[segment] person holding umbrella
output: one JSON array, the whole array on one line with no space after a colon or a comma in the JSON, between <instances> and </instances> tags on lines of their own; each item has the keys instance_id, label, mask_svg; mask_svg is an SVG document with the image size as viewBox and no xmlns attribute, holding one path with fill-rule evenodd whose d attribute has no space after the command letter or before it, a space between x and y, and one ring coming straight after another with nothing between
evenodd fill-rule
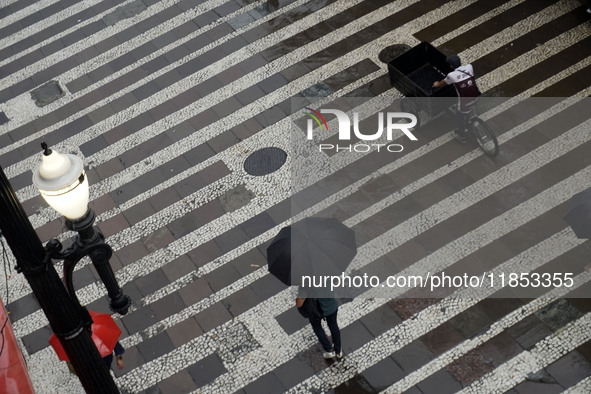
<instances>
[{"instance_id":1,"label":"person holding umbrella","mask_svg":"<svg viewBox=\"0 0 591 394\"><path fill-rule=\"evenodd\" d=\"M110 369L112 362L114 353L117 360L117 365L119 369L124 369L124 364L122 356L125 350L118 340L120 336L121 331L110 315L94 311L88 311L89 316L92 320L91 331L91 337L106 365ZM54 333L48 341L55 351L60 360L66 361L71 372L74 373L74 370L69 361L70 361L58 337Z\"/></svg>"},{"instance_id":2,"label":"person holding umbrella","mask_svg":"<svg viewBox=\"0 0 591 394\"><path fill-rule=\"evenodd\" d=\"M124 368L123 354L125 351L124 347L121 345L119 341L117 341L115 345L114 349L112 353L108 355L103 357L103 359L106 365L110 370L113 359L113 352L114 352L116 359L117 366L120 370Z\"/></svg>"},{"instance_id":3,"label":"person holding umbrella","mask_svg":"<svg viewBox=\"0 0 591 394\"><path fill-rule=\"evenodd\" d=\"M338 303L331 290L324 288L304 288L303 278L312 276L323 277L342 274L347 268L357 252L355 232L335 218L315 217L308 217L281 229L278 234L267 248L267 262L269 272L287 286L300 286L296 301L296 305L303 316L308 318L317 337L324 350L324 355L326 359L343 357L340 332L337 322ZM331 333L333 343L331 344L321 324L322 318L326 319L328 327Z\"/></svg>"},{"instance_id":4,"label":"person holding umbrella","mask_svg":"<svg viewBox=\"0 0 591 394\"><path fill-rule=\"evenodd\" d=\"M338 301L333 297L329 298L318 298L319 309L320 315L311 314L308 318L314 332L324 350L323 357L326 359L336 358L340 360L343 356L340 332L337 321L338 307ZM301 308L306 300L306 298L301 296L305 295L305 289L301 288L295 301L297 308ZM325 318L330 331L333 343L331 344L321 323L323 317Z\"/></svg>"}]
</instances>

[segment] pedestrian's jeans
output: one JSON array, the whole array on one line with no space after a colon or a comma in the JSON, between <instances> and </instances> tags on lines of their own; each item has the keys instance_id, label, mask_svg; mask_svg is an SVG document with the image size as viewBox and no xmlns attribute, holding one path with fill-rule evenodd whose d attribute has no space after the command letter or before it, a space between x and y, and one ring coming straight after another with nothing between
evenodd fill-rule
<instances>
[{"instance_id":1,"label":"pedestrian's jeans","mask_svg":"<svg viewBox=\"0 0 591 394\"><path fill-rule=\"evenodd\" d=\"M337 322L337 316L338 310L332 314L325 317L331 334L334 346L334 350L337 354L341 352L341 342L340 331ZM333 348L321 324L321 318L308 318L316 335L318 339L324 350L324 351L328 352L332 350Z\"/></svg>"}]
</instances>

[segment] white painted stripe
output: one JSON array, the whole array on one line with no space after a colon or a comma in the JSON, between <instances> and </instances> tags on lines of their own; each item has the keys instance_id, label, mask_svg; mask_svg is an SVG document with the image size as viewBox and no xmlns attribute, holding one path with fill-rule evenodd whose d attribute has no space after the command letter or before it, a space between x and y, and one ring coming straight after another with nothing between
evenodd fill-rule
<instances>
[{"instance_id":1,"label":"white painted stripe","mask_svg":"<svg viewBox=\"0 0 591 394\"><path fill-rule=\"evenodd\" d=\"M587 313L582 317L570 323L555 333L538 342L532 350L523 352L503 364L460 392L461 393L480 393L484 392L495 393L502 393L525 380L529 374L537 372L558 359L591 339L591 331L589 327L591 323L591 313Z\"/></svg>"},{"instance_id":2,"label":"white painted stripe","mask_svg":"<svg viewBox=\"0 0 591 394\"><path fill-rule=\"evenodd\" d=\"M465 354L483 344L502 332L506 329L516 324L529 316L584 284L588 282L591 278L590 272L584 272L574 277L574 285L570 288L564 287L555 289L521 307L506 315L498 321L493 322L487 331L473 338L468 339L464 341L418 369L407 375L402 379L383 391L383 393L401 393L427 378L436 372L444 368L452 362L459 359Z\"/></svg>"},{"instance_id":3,"label":"white painted stripe","mask_svg":"<svg viewBox=\"0 0 591 394\"><path fill-rule=\"evenodd\" d=\"M480 288L465 288L458 290L438 303L428 307L402 322L361 347L343 359L342 363L335 364L302 382L288 392L296 393L307 388L312 387L325 391L346 381L407 345L476 304L482 299L493 294L496 290L489 287ZM492 272L496 274L503 272L528 272L555 258L582 243L570 230L564 230L496 267Z\"/></svg>"}]
</instances>

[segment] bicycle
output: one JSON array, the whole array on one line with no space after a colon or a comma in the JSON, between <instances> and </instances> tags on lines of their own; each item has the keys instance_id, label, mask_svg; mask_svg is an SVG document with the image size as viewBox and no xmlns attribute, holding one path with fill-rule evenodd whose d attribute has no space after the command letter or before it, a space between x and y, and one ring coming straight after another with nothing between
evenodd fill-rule
<instances>
[{"instance_id":1,"label":"bicycle","mask_svg":"<svg viewBox=\"0 0 591 394\"><path fill-rule=\"evenodd\" d=\"M400 102L401 111L415 114L417 118L416 128L419 128L421 124L450 109L457 100L457 94L453 86L447 85L437 89L432 88L433 81L441 80L449 70L449 66L446 61L446 56L440 51L427 42L422 42L389 62L388 67L390 84L405 96ZM476 116L471 116L467 121L468 134L473 136L481 150L489 157L496 157L499 152L498 142L495 134L483 120ZM426 114L423 121L421 117L421 111Z\"/></svg>"},{"instance_id":2,"label":"bicycle","mask_svg":"<svg viewBox=\"0 0 591 394\"><path fill-rule=\"evenodd\" d=\"M470 113L465 114L467 118L466 123L467 134L472 135L481 150L489 157L496 157L499 153L499 146L497 138L493 130L488 126L484 120L474 114L474 108L472 108Z\"/></svg>"}]
</instances>

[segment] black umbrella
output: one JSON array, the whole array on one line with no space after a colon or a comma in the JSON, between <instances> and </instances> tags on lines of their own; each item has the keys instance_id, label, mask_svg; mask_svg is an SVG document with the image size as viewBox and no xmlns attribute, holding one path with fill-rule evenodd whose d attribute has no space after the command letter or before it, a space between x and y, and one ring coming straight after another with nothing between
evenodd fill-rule
<instances>
[{"instance_id":1,"label":"black umbrella","mask_svg":"<svg viewBox=\"0 0 591 394\"><path fill-rule=\"evenodd\" d=\"M591 188L575 195L571 200L568 211L563 220L565 220L573 230L578 238L583 239L591 239Z\"/></svg>"},{"instance_id":2,"label":"black umbrella","mask_svg":"<svg viewBox=\"0 0 591 394\"><path fill-rule=\"evenodd\" d=\"M280 230L278 234L267 249L267 259L269 272L287 285L301 285L302 275L310 276L341 275L356 254L355 233L335 218L313 218L304 219Z\"/></svg>"}]
</instances>

